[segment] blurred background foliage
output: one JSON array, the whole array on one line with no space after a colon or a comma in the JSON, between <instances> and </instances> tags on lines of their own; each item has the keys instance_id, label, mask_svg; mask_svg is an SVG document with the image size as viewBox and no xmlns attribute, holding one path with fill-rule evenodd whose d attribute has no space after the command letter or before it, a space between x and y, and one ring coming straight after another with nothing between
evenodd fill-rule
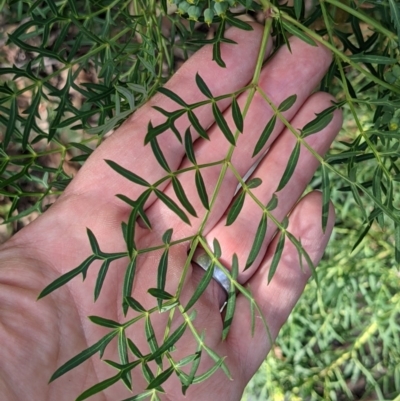
<instances>
[{"instance_id":1,"label":"blurred background foliage","mask_svg":"<svg viewBox=\"0 0 400 401\"><path fill-rule=\"evenodd\" d=\"M306 40L323 40L335 51L335 59L320 88L332 93L344 104L345 120L344 128L308 189L320 188L333 199L337 213L337 224L326 254L318 269L319 283L312 281L281 333L273 351L247 388L242 400L400 400L400 274L398 269L400 236L399 198L400 74L399 56L400 6L396 0L361 1L343 0L275 2L245 0L213 2L198 0L172 2L151 0L44 0L1 0L0 7L0 213L3 222L0 233L2 242L44 211L64 189L93 150L134 111L149 99L194 51L207 42L214 45L214 60L223 66L218 50L226 27L233 25L243 29L246 21L265 22L267 8L273 19L273 32L276 48L285 44L288 35L294 34Z\"/></svg>"}]
</instances>

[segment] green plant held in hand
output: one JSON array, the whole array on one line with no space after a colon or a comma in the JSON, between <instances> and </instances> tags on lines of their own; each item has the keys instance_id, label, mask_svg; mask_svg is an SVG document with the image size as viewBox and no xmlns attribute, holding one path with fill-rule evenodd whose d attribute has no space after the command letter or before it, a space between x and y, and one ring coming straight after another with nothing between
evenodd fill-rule
<instances>
[{"instance_id":1,"label":"green plant held in hand","mask_svg":"<svg viewBox=\"0 0 400 401\"><path fill-rule=\"evenodd\" d=\"M6 400L45 399L200 400L218 396L227 400L240 400L245 385L262 362L305 285L309 272L314 278L269 357L246 390L243 399L334 400L373 397L380 400L398 400L400 385L398 266L400 259L399 167L400 107L400 4L396 2L338 0L273 2L265 0L179 0L21 1L0 2L4 39L0 62L0 184L3 225L13 231L45 212L0 248L0 305L7 305L0 314L2 343L13 344L2 351L0 390ZM336 230L321 269L315 270L334 224L331 198L337 211ZM24 368L24 379L35 373L34 387L28 389L14 373ZM331 146L341 125L343 112L345 125ZM360 261L350 259L353 250ZM74 279L82 274L84 284Z\"/></svg>"}]
</instances>

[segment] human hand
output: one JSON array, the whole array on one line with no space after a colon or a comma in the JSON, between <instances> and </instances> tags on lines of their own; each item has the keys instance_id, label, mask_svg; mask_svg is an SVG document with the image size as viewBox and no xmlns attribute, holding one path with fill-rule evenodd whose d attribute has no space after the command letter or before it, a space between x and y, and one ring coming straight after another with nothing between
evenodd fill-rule
<instances>
[{"instance_id":1,"label":"human hand","mask_svg":"<svg viewBox=\"0 0 400 401\"><path fill-rule=\"evenodd\" d=\"M136 314L132 310L123 318L121 307L122 286L127 260L117 260L110 268L98 300L93 303L93 292L100 265L90 267L84 284L76 279L36 303L37 296L50 282L79 264L90 255L86 226L94 233L103 252L124 252L126 248L120 226L129 216L131 208L114 196L120 193L136 200L144 188L129 182L110 168L103 159L112 160L153 184L165 175L149 145L143 146L149 120L155 126L163 122L165 117L151 107L155 105L171 111L178 106L159 93L134 115L93 153L61 197L46 213L17 234L0 248L0 342L7 345L1 348L0 393L5 400L71 400L96 383L114 375L116 371L95 357L48 385L49 378L58 367L108 333L109 329L92 324L86 316L95 315L123 323ZM200 401L218 397L222 400L239 400L244 388L271 348L271 340L275 338L300 295L309 276L308 269L301 270L297 251L290 241L286 241L280 263L272 280L268 285L268 271L279 237L274 237L277 228L269 220L265 238L258 256L250 268L243 271L263 211L248 196L239 217L231 226L225 226L226 218L237 184L236 176L228 169L202 233L209 244L217 237L222 249L221 263L229 269L234 252L239 260L239 282L249 287L267 322L271 337L267 333L261 319L256 319L255 332L251 335L249 306L246 298L238 294L235 314L227 340L221 341L223 321L218 307L225 294L214 280L195 305L197 316L193 323L199 332L205 331L205 344L226 360L233 382L220 369L207 380L188 389L186 399ZM329 106L332 98L324 93L311 94L325 72L331 60L329 52L321 47L312 47L293 37L291 41L292 54L284 46L263 69L260 85L276 106L291 95L297 94L297 101L284 115L295 128L300 128ZM261 39L261 27L255 26L253 32L245 32L232 29L226 33L238 45L222 45L222 56L228 67L222 69L211 61L211 47L206 47L195 54L176 74L166 86L190 104L205 99L195 84L195 73L199 73L215 96L237 91L251 80ZM290 212L288 231L299 239L315 265L321 258L333 226L334 213L331 209L325 233L321 223L321 194L313 192L297 203L319 163L303 145L297 167L286 187L277 193L278 205L272 214L279 222ZM197 213L197 218L190 216L191 225L186 224L153 195L144 206L153 227L151 231L138 222L135 236L136 248L143 249L161 245L164 232L173 226L173 240L195 236L207 212L197 194L193 170L178 176L186 194ZM278 119L273 132L264 149L270 149L253 175L262 179L262 184L252 191L265 206L276 190L296 141L295 137ZM244 133L239 136L231 163L242 177L254 162L252 152L260 134L273 114L260 95L256 95L245 118ZM210 141L198 140L194 143L197 164L204 164L224 159L230 146L213 121L212 108L205 106L195 111L202 125L209 126ZM157 268L162 250L143 254L138 257L132 296L147 309L155 305L155 299L146 291L156 286ZM173 295L178 287L190 244L186 241L170 248L166 290ZM158 136L159 144L172 171L189 165L184 148L170 131ZM142 371L137 368L132 371L133 395L120 382L91 398L98 400L120 400L141 392L147 387ZM324 154L341 126L341 113L337 109L330 124L320 132L305 140L319 154ZM204 272L194 264L188 271L180 298L183 306L193 293ZM176 345L173 357L177 360L195 352L198 345L188 330ZM173 375L162 385L166 393L159 398L167 401L184 399L178 378ZM143 324L139 322L125 331L144 354L149 352ZM210 198L220 175L221 164L201 171ZM160 345L164 334L168 314L152 315L152 323ZM103 358L118 361L117 344L111 342ZM157 188L176 201L174 189L166 181ZM220 109L226 109L226 118L232 127L229 99L218 102ZM211 358L203 357L197 374L202 373L214 364ZM182 117L175 126L183 133L187 129L188 121ZM172 331L182 322L178 317L172 325ZM246 95L242 94L240 102L242 110ZM193 141L199 138L192 130Z\"/></svg>"}]
</instances>

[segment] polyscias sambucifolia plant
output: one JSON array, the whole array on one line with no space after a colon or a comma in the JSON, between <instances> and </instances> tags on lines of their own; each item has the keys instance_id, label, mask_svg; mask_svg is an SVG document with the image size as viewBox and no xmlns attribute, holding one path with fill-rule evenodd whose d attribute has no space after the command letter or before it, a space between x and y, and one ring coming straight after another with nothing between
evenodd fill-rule
<instances>
[{"instance_id":1,"label":"polyscias sambucifolia plant","mask_svg":"<svg viewBox=\"0 0 400 401\"><path fill-rule=\"evenodd\" d=\"M302 146L307 148L321 164L318 184L323 193L322 224L326 228L333 181L344 192L350 192L360 211L353 248L359 245L373 225L394 230L393 261L400 262L400 215L396 203L396 182L400 181L398 140L400 133L400 67L399 63L400 7L397 2L328 0L314 4L298 0L291 3L245 0L210 1L194 0L110 2L62 1L47 0L43 2L19 1L2 3L3 13L18 26L8 35L7 44L16 47L28 55L27 63L0 68L0 123L2 127L0 152L1 194L11 201L3 222L11 224L35 212L42 212L47 208L49 196L61 194L73 177L65 171L65 159L82 164L110 131L116 128L158 91L178 106L173 112L158 108L166 121L158 125L149 124L145 141L167 174L156 183L150 183L111 160L106 161L110 167L129 181L143 186L143 194L137 199L130 199L123 194L117 196L132 208L129 219L120 225L127 246L125 252L105 253L89 226L87 231L92 253L79 265L47 286L38 297L44 297L78 275L85 276L92 263L100 260L101 265L94 290L94 300L101 296L102 287L113 262L124 258L128 259L121 297L123 315L133 309L138 316L125 322L114 322L98 316L90 316L91 322L111 329L107 335L59 367L50 380L56 379L98 353L102 355L112 339L118 339L120 360L107 362L119 371L114 380L99 383L83 393L79 399L86 399L120 380L130 389L132 385L130 372L141 367L149 387L135 399L157 399L163 384L173 373L181 381L183 394L193 384L206 380L219 368L231 377L223 357L205 345L204 334L194 329L196 303L213 277L207 273L190 300L184 304L180 300L181 284L175 294L167 293L165 280L170 248L184 241L202 245L220 268L227 274L231 283L224 321L223 339L227 338L235 310L236 294L241 292L248 300L252 331L260 311L250 291L237 281L238 267L234 256L230 273L219 263L220 249L217 238L210 249L202 236L205 222L192 238L175 238L172 228L165 232L157 249L137 249L135 245L135 223L139 217L145 226L152 227L142 205L153 194L185 222L190 223L187 214L195 215L194 209L182 190L179 178L183 171L171 171L158 143L159 136L170 129L184 146L196 177L196 187L203 206L211 211L220 185L229 167L234 173L242 190L227 215L227 225L232 224L239 215L246 195L258 200L251 191L262 183L258 177L246 182L229 164L248 109L255 95L260 94L273 112L253 151L256 160L279 120L293 133L297 141L276 192L284 188L294 173ZM312 46L322 45L333 51L333 61L319 89L334 94L338 100L299 131L282 115L297 101L294 93L276 106L258 84L269 37L274 37L274 50L290 45L288 38L292 34ZM243 18L246 14L264 21L264 34L252 81L237 92L214 97L207 84L199 74L194 79L205 100L190 105L163 85L176 70L177 58L186 59L203 44L213 45L213 60L224 68L221 43L236 45L224 35L229 26L251 31L251 25ZM231 145L225 159L214 163L225 166L211 196L205 190L202 173L209 165L197 165L192 142L193 131L207 139L207 127L202 127L194 111L205 105L211 105L216 124ZM291 241L316 278L312 262L302 245L287 229L288 219L277 220L272 212L278 205L274 196L267 205L256 203L264 210L245 266L250 267L257 257L266 232L267 220L274 223L281 235L271 266L269 281L278 267L285 241ZM349 141L341 140L332 152L323 159L304 139L329 125L337 108L344 108L348 120L353 120L355 134ZM147 291L154 297L154 308L147 309L131 296L135 278L136 261L140 254L163 251L158 265L157 286ZM174 360L173 347L188 329L199 346L196 353L178 361ZM126 329L144 320L150 352L144 355L126 334ZM160 312L171 316L166 325L164 343L154 342L151 315ZM217 103L224 99L231 99L234 130L229 127ZM179 205L156 188L167 180L172 180ZM206 373L195 375L203 355L211 357L215 363ZM79 82L79 76L86 71L91 71L97 76L94 82ZM181 133L174 124L184 115L191 124ZM41 163L41 157L57 155L57 167ZM171 333L171 325L173 314L180 314L183 323ZM360 181L358 173L364 163L370 163L370 173ZM29 92L31 99L28 106L21 111L19 100ZM247 91L246 108L240 108L236 97ZM72 93L77 93L84 101L77 108ZM42 104L48 105L48 116L41 117ZM49 120L45 129L37 122L40 118ZM148 367L154 361L158 364L157 374ZM163 25L169 26L168 36L160 30ZM23 86L15 84L16 78L22 80ZM22 207L25 200L29 200L27 209ZM186 268L193 256L189 252ZM47 68L50 59L53 68ZM191 366L189 375L185 367Z\"/></svg>"}]
</instances>

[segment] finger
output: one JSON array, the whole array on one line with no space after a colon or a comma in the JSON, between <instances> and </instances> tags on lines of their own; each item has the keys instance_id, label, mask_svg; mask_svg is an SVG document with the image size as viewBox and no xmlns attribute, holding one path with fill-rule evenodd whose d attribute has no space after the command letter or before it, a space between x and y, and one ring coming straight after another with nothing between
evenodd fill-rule
<instances>
[{"instance_id":1,"label":"finger","mask_svg":"<svg viewBox=\"0 0 400 401\"><path fill-rule=\"evenodd\" d=\"M250 280L248 286L262 313L268 326L269 335L261 320L256 313L254 337L251 333L251 318L249 302L243 295L238 296L235 314L227 341L230 346L235 350L233 353L237 359L236 363L242 367L242 373L245 379L249 380L265 358L271 347L281 327L288 317L301 294L310 275L306 261L302 260L302 270L298 252L294 245L286 239L281 259L275 274L268 285L269 268L279 240L279 235L272 242L260 267ZM321 219L322 197L320 192L312 192L303 198L296 206L290 216L288 230L293 236L299 240L315 266L319 263L325 249L334 225L334 208L330 205L328 222L325 232L323 232Z\"/></svg>"},{"instance_id":2,"label":"finger","mask_svg":"<svg viewBox=\"0 0 400 401\"><path fill-rule=\"evenodd\" d=\"M115 199L115 194L121 193L135 200L143 191L143 187L128 181L109 167L103 159L109 159L128 169L152 184L167 174L156 160L150 145L144 145L144 141L150 120L155 127L167 119L158 111L151 107L156 106L171 112L181 107L164 95L157 94L120 127L103 145L98 148L88 160L66 191L66 195L83 194L89 194L93 198L105 203L112 202L120 202ZM226 37L236 41L237 45L223 43L221 47L222 57L226 64L226 68L219 67L212 59L212 46L208 45L199 50L191 59L182 66L165 86L189 104L204 100L204 96L198 88L195 82L195 76L197 72L206 80L214 96L233 92L244 86L251 78L255 65L261 40L262 27L257 24L253 24L254 31L245 31L232 28L226 32ZM170 129L158 137L158 141L171 170L175 170L181 163L184 153L184 149ZM208 127L213 121L212 113L209 105L196 109L196 114L202 126ZM183 133L189 125L187 117L183 116L176 123L176 128ZM222 109L226 108L230 101L226 99L218 103ZM238 63L239 55L245 62ZM193 132L194 138L198 138L198 134Z\"/></svg>"},{"instance_id":3,"label":"finger","mask_svg":"<svg viewBox=\"0 0 400 401\"><path fill-rule=\"evenodd\" d=\"M267 205L275 193L277 197L277 207L271 212L279 222L288 214L305 189L319 165L319 161L315 157L304 145L300 145L300 155L295 169L289 181L283 189L277 192L278 185L290 160L293 149L297 143L297 139L289 129L285 129L276 141L265 158L253 174L251 178L257 177L262 179L262 184L258 187L251 190L254 195L262 205ZM227 226L227 217L230 207L215 227L206 235L206 239L210 245L216 237L221 245L222 253L221 263L230 267L233 253L237 254L241 271L238 280L242 283L248 280L257 268L265 253L268 245L276 230L276 226L268 219L265 237L257 258L247 270L243 271L247 262L263 212L251 197L247 194L243 207L234 223ZM342 114L340 110L336 110L330 123L322 130L316 134L308 136L305 140L315 152L322 156L329 148L331 143L339 131L342 124ZM315 113L318 113L331 106L333 98L326 93L319 92L311 96L307 101L291 123L294 128L299 129L315 118Z\"/></svg>"},{"instance_id":4,"label":"finger","mask_svg":"<svg viewBox=\"0 0 400 401\"><path fill-rule=\"evenodd\" d=\"M278 105L284 100L293 94L297 94L297 102L284 114L287 119L292 118L322 78L331 61L331 54L324 47L313 47L294 37L291 41L292 54L288 51L287 47L283 47L264 68L260 81L260 86L268 95L272 102ZM244 133L240 135L231 160L233 165L240 175L244 176L256 160L252 157L254 148L265 126L272 116L274 112L260 94L256 94L252 101L244 122ZM179 176L182 186L198 217L191 217L191 228L185 225L163 204L157 203L147 212L152 222L157 215L156 226L152 226L155 231L164 232L174 220L178 230L184 232L189 235L197 230L206 211L197 192L195 180L195 172L191 171ZM198 140L194 145L196 160L199 165L214 162L226 158L230 145L216 124L210 130L210 141ZM225 176L216 201L207 222L206 231L215 225L231 201L237 186L238 180L229 169ZM210 199L218 180L223 164L201 169L201 173ZM268 148L282 130L284 124L278 119L269 141L264 145L264 150ZM225 116L231 131L236 132L231 110L227 110ZM165 193L179 204L174 189L171 185L165 189ZM243 111L249 93L244 93L238 101ZM191 163L186 158L181 167L190 167ZM304 52L308 52L308 59L303 56Z\"/></svg>"}]
</instances>

